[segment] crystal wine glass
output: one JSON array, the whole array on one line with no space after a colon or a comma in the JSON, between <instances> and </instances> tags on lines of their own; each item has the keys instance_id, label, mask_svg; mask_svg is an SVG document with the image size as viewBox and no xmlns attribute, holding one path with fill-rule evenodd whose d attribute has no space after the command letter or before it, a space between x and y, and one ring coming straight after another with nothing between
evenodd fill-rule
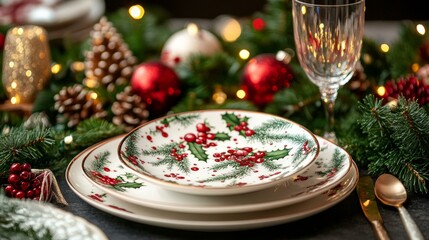
<instances>
[{"instance_id":1,"label":"crystal wine glass","mask_svg":"<svg viewBox=\"0 0 429 240\"><path fill-rule=\"evenodd\" d=\"M340 87L349 81L353 74L356 66L359 60L364 30L364 0L292 0L294 35L296 50L300 64L311 81L319 87L327 118L327 122L324 137L333 142L337 142L336 136L334 130L335 119L334 116L334 106L338 91Z\"/></svg>"}]
</instances>

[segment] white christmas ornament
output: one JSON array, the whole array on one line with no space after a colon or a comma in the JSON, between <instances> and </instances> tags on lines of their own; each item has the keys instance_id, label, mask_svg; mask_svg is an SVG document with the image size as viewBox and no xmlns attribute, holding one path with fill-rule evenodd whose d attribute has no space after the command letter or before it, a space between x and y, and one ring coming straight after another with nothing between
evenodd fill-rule
<instances>
[{"instance_id":1,"label":"white christmas ornament","mask_svg":"<svg viewBox=\"0 0 429 240\"><path fill-rule=\"evenodd\" d=\"M170 67L174 67L180 64L184 63L188 60L190 56L195 55L200 55L209 56L221 51L222 51L222 47L218 39L213 34L208 31L203 29L199 29L196 24L190 23L186 28L179 31L173 34L166 42L162 50L161 55L161 61Z\"/></svg>"}]
</instances>

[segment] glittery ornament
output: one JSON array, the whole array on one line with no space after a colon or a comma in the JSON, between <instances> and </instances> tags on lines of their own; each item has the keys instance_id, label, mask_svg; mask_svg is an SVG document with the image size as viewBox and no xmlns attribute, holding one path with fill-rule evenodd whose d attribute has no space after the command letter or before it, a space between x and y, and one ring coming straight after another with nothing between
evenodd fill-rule
<instances>
[{"instance_id":1,"label":"glittery ornament","mask_svg":"<svg viewBox=\"0 0 429 240\"><path fill-rule=\"evenodd\" d=\"M290 68L285 62L278 60L274 54L261 54L251 59L244 67L241 80L242 88L246 94L245 98L251 101L256 105L262 108L272 101L274 96L278 91L289 87L294 76Z\"/></svg>"},{"instance_id":2,"label":"glittery ornament","mask_svg":"<svg viewBox=\"0 0 429 240\"><path fill-rule=\"evenodd\" d=\"M44 88L48 82L51 74L50 69L51 62L49 45L46 31L42 28L37 26L27 25L12 28L8 31L5 42L5 46L3 58L3 76L2 81L7 94L12 104L29 103L33 102L38 92Z\"/></svg>"},{"instance_id":3,"label":"glittery ornament","mask_svg":"<svg viewBox=\"0 0 429 240\"><path fill-rule=\"evenodd\" d=\"M131 84L133 92L140 96L146 104L151 114L157 115L165 113L175 102L181 93L180 86L180 82L177 74L172 68L158 61L152 61L150 62L142 63L135 69L131 79Z\"/></svg>"},{"instance_id":4,"label":"glittery ornament","mask_svg":"<svg viewBox=\"0 0 429 240\"><path fill-rule=\"evenodd\" d=\"M167 40L162 50L161 55L161 61L167 65L171 67L175 67L179 64L186 63L191 56L195 55L199 55L210 56L223 50L220 43L216 36L208 31L203 29L199 29L196 24L189 24L186 28L175 33Z\"/></svg>"}]
</instances>

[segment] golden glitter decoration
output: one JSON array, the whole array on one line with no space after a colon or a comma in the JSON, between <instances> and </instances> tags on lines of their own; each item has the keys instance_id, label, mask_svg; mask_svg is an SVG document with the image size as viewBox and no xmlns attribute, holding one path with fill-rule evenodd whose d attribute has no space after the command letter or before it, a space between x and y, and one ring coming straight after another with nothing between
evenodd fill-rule
<instances>
[{"instance_id":1,"label":"golden glitter decoration","mask_svg":"<svg viewBox=\"0 0 429 240\"><path fill-rule=\"evenodd\" d=\"M7 94L12 104L32 103L38 92L44 88L48 82L51 75L51 66L50 52L47 34L45 30L38 26L26 25L24 26L19 26L9 29L6 36L3 60L3 72L2 81Z\"/></svg>"}]
</instances>

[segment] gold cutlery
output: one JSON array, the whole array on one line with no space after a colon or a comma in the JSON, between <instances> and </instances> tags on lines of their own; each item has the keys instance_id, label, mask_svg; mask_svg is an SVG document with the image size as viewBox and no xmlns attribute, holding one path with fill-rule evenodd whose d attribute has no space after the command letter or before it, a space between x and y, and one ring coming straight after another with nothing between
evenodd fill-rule
<instances>
[{"instance_id":1,"label":"gold cutlery","mask_svg":"<svg viewBox=\"0 0 429 240\"><path fill-rule=\"evenodd\" d=\"M373 181L371 177L367 175L368 176L361 176L359 180L356 188L358 195L361 207L365 215L368 220L372 225L376 235L377 239L386 240L390 239L386 230L384 226L383 221L379 212L374 191L374 186Z\"/></svg>"},{"instance_id":2,"label":"gold cutlery","mask_svg":"<svg viewBox=\"0 0 429 240\"><path fill-rule=\"evenodd\" d=\"M416 223L403 205L407 198L407 193L405 188L400 180L394 176L390 174L381 174L377 179L375 185L375 194L380 201L385 204L391 206L396 207L400 213L401 219L406 229L407 233L411 239L416 240L423 240L424 238Z\"/></svg>"}]
</instances>

